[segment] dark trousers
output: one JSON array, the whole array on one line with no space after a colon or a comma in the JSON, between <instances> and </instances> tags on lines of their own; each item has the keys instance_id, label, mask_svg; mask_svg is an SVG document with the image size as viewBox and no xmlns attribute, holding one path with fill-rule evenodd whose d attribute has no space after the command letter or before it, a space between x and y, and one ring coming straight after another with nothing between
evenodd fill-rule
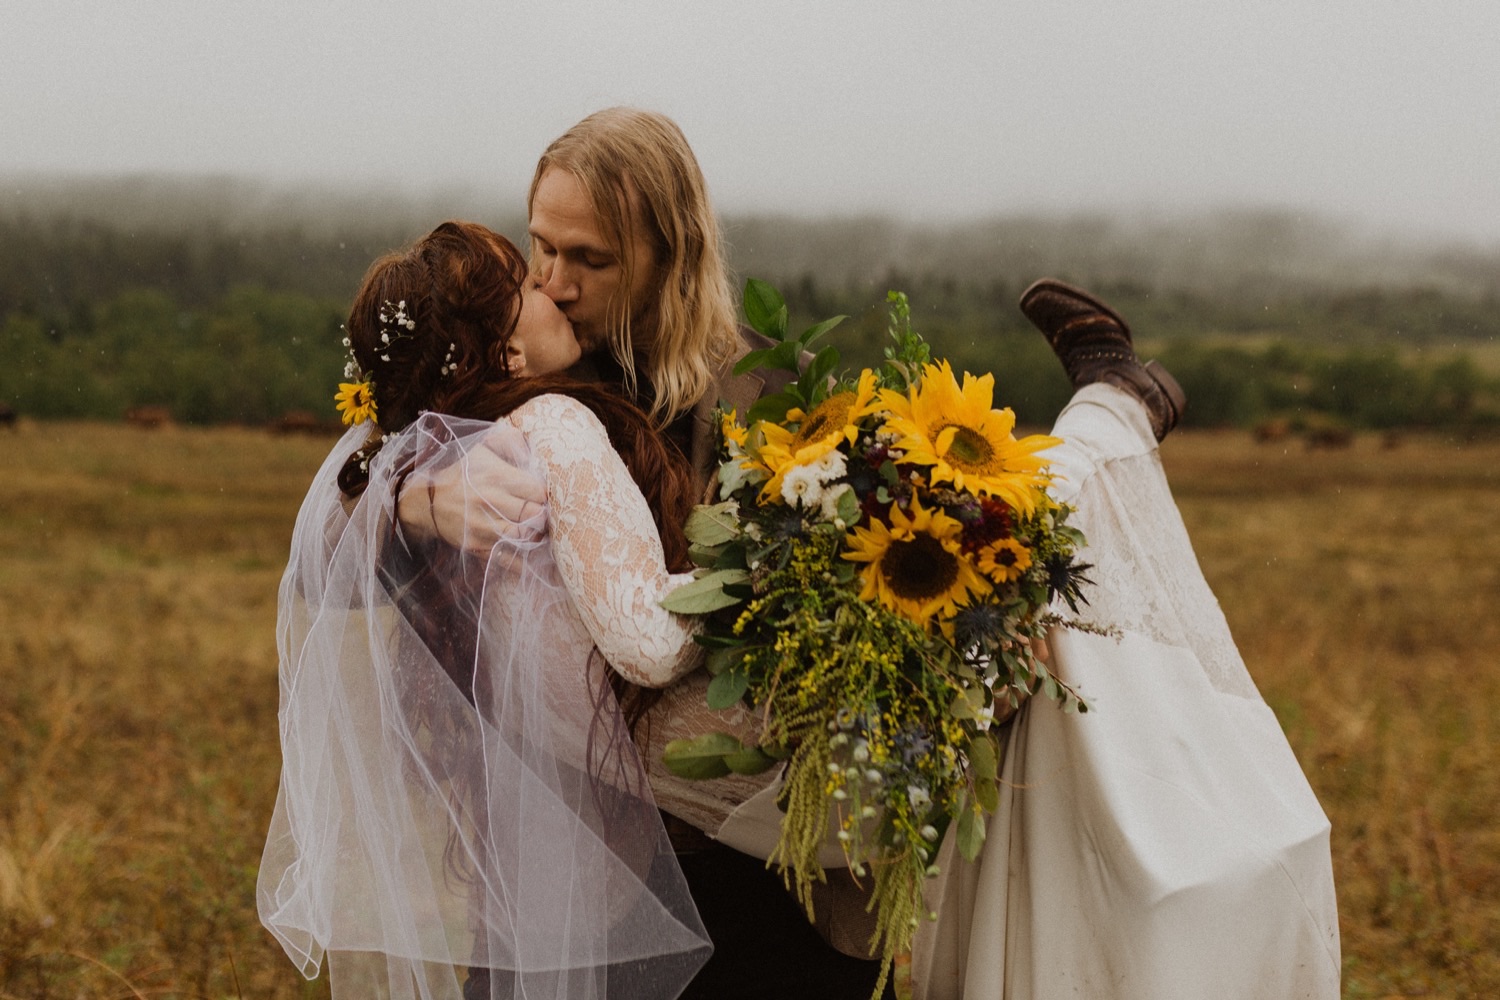
<instances>
[{"instance_id":1,"label":"dark trousers","mask_svg":"<svg viewBox=\"0 0 1500 1000\"><path fill-rule=\"evenodd\" d=\"M780 875L766 868L763 862L716 843L702 849L677 856L700 916L714 946L712 957L681 995L684 1000L801 1000L870 1000L879 972L879 962L847 957L825 943L791 893L784 888ZM889 981L882 997L894 1000L894 992Z\"/></svg>"}]
</instances>

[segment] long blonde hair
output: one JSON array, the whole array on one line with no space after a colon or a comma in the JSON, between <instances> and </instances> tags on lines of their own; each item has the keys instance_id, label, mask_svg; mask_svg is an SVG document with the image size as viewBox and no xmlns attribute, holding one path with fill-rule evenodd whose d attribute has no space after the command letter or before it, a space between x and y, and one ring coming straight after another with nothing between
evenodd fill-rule
<instances>
[{"instance_id":1,"label":"long blonde hair","mask_svg":"<svg viewBox=\"0 0 1500 1000\"><path fill-rule=\"evenodd\" d=\"M638 225L644 225L660 274L656 337L645 357L645 374L654 389L650 418L662 427L686 411L710 390L717 374L737 354L736 310L723 255L722 236L699 165L680 128L666 115L617 106L589 115L553 142L539 160L527 199L529 213L542 175L551 168L563 169L577 179L592 201L604 238L611 241L623 267L622 291L608 304L608 338L611 350L623 368L632 391L637 372L629 325L640 304L627 301L638 262L628 253Z\"/></svg>"}]
</instances>

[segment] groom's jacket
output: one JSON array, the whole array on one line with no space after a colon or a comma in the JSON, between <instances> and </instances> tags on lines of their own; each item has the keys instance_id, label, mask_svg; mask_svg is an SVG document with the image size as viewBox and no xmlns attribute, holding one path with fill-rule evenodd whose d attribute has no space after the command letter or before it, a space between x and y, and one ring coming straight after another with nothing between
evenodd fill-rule
<instances>
[{"instance_id":1,"label":"groom's jacket","mask_svg":"<svg viewBox=\"0 0 1500 1000\"><path fill-rule=\"evenodd\" d=\"M742 325L739 331L743 349L735 359L720 370L710 391L697 401L690 412L689 458L700 496L707 493L716 470L715 458L718 446L720 429L713 420L716 409L734 410L743 421L750 406L762 396L782 391L793 379L792 373L782 370L759 369L737 376L733 374L733 364L750 351L774 346L774 341Z\"/></svg>"}]
</instances>

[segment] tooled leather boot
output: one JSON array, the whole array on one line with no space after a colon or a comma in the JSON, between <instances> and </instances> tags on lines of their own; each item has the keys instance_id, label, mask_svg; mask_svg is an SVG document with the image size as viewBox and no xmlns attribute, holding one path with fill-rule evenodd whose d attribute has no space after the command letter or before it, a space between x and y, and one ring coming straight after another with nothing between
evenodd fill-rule
<instances>
[{"instance_id":1,"label":"tooled leather boot","mask_svg":"<svg viewBox=\"0 0 1500 1000\"><path fill-rule=\"evenodd\" d=\"M1176 425L1186 405L1186 396L1177 381L1157 361L1142 363L1134 352L1129 325L1114 310L1084 291L1049 277L1034 283L1023 292L1018 305L1025 316L1043 332L1075 389L1098 381L1114 385L1137 397L1146 408L1156 440L1161 441Z\"/></svg>"}]
</instances>

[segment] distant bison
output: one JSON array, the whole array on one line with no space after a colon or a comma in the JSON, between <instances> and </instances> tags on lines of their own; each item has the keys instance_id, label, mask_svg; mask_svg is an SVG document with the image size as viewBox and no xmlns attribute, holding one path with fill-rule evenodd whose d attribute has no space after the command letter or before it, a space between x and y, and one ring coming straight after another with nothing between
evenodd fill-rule
<instances>
[{"instance_id":1,"label":"distant bison","mask_svg":"<svg viewBox=\"0 0 1500 1000\"><path fill-rule=\"evenodd\" d=\"M294 410L285 413L269 425L272 432L278 434L300 434L317 435L342 433L343 428L342 422L335 420L322 420L314 413L304 410Z\"/></svg>"},{"instance_id":2,"label":"distant bison","mask_svg":"<svg viewBox=\"0 0 1500 1000\"><path fill-rule=\"evenodd\" d=\"M126 423L133 426L149 429L158 428L172 424L172 417L170 411L167 407L154 405L133 406L125 411L124 418Z\"/></svg>"},{"instance_id":3,"label":"distant bison","mask_svg":"<svg viewBox=\"0 0 1500 1000\"><path fill-rule=\"evenodd\" d=\"M1305 444L1308 449L1342 449L1352 446L1354 439L1354 433L1349 427L1323 426L1307 429L1305 436Z\"/></svg>"},{"instance_id":4,"label":"distant bison","mask_svg":"<svg viewBox=\"0 0 1500 1000\"><path fill-rule=\"evenodd\" d=\"M1293 431L1291 422L1284 418L1273 418L1262 421L1255 426L1252 433L1256 443L1270 443L1285 440L1290 437Z\"/></svg>"},{"instance_id":5,"label":"distant bison","mask_svg":"<svg viewBox=\"0 0 1500 1000\"><path fill-rule=\"evenodd\" d=\"M0 425L14 429L17 425L18 415L16 410L8 404L0 403Z\"/></svg>"}]
</instances>

